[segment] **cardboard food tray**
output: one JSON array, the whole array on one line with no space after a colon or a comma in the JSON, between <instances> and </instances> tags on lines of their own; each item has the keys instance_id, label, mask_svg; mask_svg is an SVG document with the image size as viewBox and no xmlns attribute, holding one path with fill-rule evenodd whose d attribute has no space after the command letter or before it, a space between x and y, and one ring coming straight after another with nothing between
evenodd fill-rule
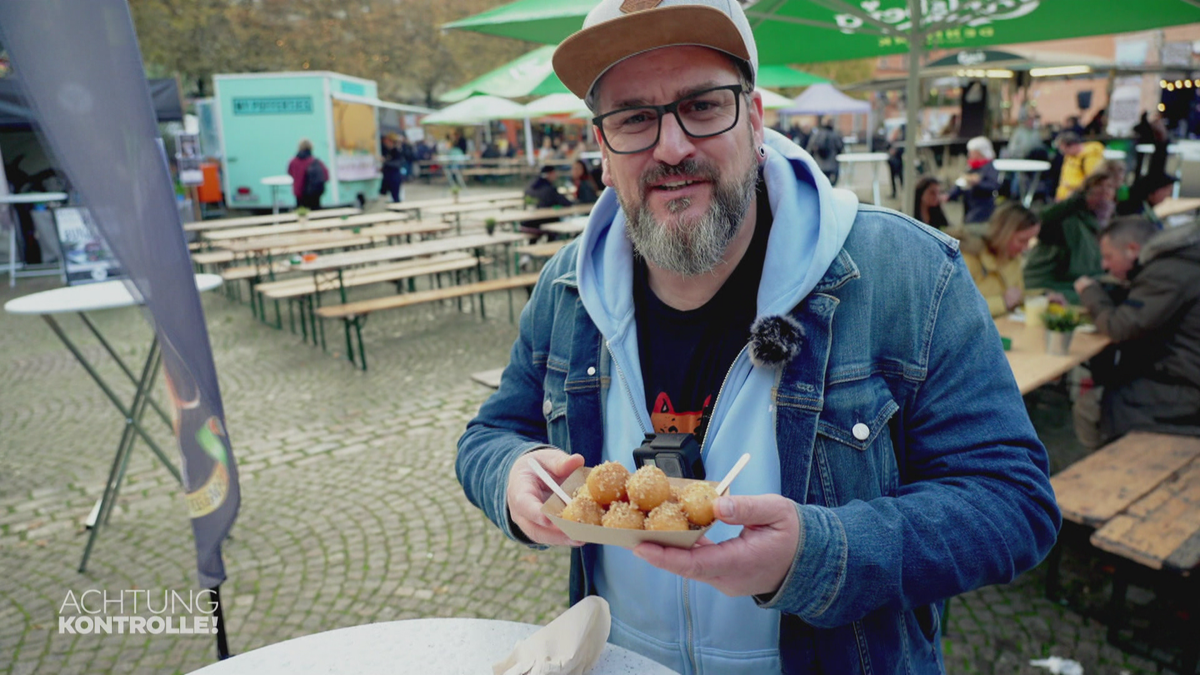
<instances>
[{"instance_id":1,"label":"cardboard food tray","mask_svg":"<svg viewBox=\"0 0 1200 675\"><path fill-rule=\"evenodd\" d=\"M678 531L654 531L611 528L574 522L561 518L560 513L566 506L556 495L552 494L542 507L542 512L548 516L553 523L573 540L588 543L619 546L630 549L642 542L651 542L678 548L691 548L707 532L711 525L698 530ZM587 476L591 472L591 467L580 467L561 486L568 495L573 495L576 489L585 484ZM693 483L707 482L716 487L716 482L667 477L671 485L681 489Z\"/></svg>"}]
</instances>

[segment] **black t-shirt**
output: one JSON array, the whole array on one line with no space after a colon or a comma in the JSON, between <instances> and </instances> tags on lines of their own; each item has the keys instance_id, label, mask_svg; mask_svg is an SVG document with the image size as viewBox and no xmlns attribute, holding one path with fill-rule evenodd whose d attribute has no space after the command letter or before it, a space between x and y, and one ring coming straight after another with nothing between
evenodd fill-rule
<instances>
[{"instance_id":1,"label":"black t-shirt","mask_svg":"<svg viewBox=\"0 0 1200 675\"><path fill-rule=\"evenodd\" d=\"M751 243L737 267L714 297L701 307L687 311L676 310L659 300L649 287L645 260L637 256L634 267L634 295L640 357L646 401L656 433L694 433L702 444L711 411L729 368L749 340L750 328L756 315L757 295L771 227L773 222L764 181L760 178L757 188L756 228Z\"/></svg>"}]
</instances>

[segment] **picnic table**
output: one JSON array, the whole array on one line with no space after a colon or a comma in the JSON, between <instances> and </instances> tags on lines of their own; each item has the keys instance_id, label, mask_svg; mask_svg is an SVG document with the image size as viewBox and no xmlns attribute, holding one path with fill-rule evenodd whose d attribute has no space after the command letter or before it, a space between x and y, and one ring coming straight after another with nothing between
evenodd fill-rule
<instances>
[{"instance_id":1,"label":"picnic table","mask_svg":"<svg viewBox=\"0 0 1200 675\"><path fill-rule=\"evenodd\" d=\"M432 223L424 221L402 221L361 228L356 232L344 229L338 229L295 233L221 242L221 246L235 252L258 252L267 253L276 249L291 249L307 246L322 246L333 243L341 243L345 247L369 244L380 238L388 238L435 233L449 230L449 225L442 223Z\"/></svg>"},{"instance_id":2,"label":"picnic table","mask_svg":"<svg viewBox=\"0 0 1200 675\"><path fill-rule=\"evenodd\" d=\"M217 229L273 224L298 220L298 215L293 212L266 215L228 218L198 221L184 224L183 229L187 231L205 231ZM308 213L308 219L313 220L359 214L359 209L351 207L338 208L315 210Z\"/></svg>"},{"instance_id":3,"label":"picnic table","mask_svg":"<svg viewBox=\"0 0 1200 675\"><path fill-rule=\"evenodd\" d=\"M314 261L298 266L301 271L316 273L338 271L350 267L388 261L394 261L454 251L475 249L498 245L509 246L515 242L528 240L526 235L515 233L496 233L492 235L479 234L450 237L414 243L372 248L364 250L323 256Z\"/></svg>"},{"instance_id":4,"label":"picnic table","mask_svg":"<svg viewBox=\"0 0 1200 675\"><path fill-rule=\"evenodd\" d=\"M234 228L203 232L201 237L210 241L215 241L316 231L358 227L383 223L400 222L406 220L406 216L392 212L350 215L337 218L325 218L304 222L296 221L280 224Z\"/></svg>"},{"instance_id":5,"label":"picnic table","mask_svg":"<svg viewBox=\"0 0 1200 675\"><path fill-rule=\"evenodd\" d=\"M1105 335L1077 330L1072 338L1069 353L1064 356L1045 353L1044 329L1029 330L1025 324L1006 317L994 320L1000 335L1011 339L1012 345L1006 355L1022 396L1060 377L1102 351L1111 342Z\"/></svg>"},{"instance_id":6,"label":"picnic table","mask_svg":"<svg viewBox=\"0 0 1200 675\"><path fill-rule=\"evenodd\" d=\"M466 203L489 202L501 201L513 199L523 199L523 191L507 191L478 195L459 195L455 197L435 198L422 200L406 201L389 204L387 209L403 213L408 212L414 213L417 218L421 218L421 211L426 208Z\"/></svg>"},{"instance_id":7,"label":"picnic table","mask_svg":"<svg viewBox=\"0 0 1200 675\"><path fill-rule=\"evenodd\" d=\"M1121 632L1127 622L1126 592L1133 577L1147 577L1152 585L1172 585L1187 593L1187 583L1200 568L1200 438L1134 431L1078 461L1050 479L1066 525L1092 529L1089 539L1092 546L1114 557L1114 575L1108 615L1108 641L1122 646ZM1200 658L1200 645L1193 630L1175 666L1179 672L1194 673ZM1058 570L1063 551L1060 543L1050 555L1046 594L1056 600L1059 590ZM1197 592L1193 582L1191 593Z\"/></svg>"},{"instance_id":8,"label":"picnic table","mask_svg":"<svg viewBox=\"0 0 1200 675\"><path fill-rule=\"evenodd\" d=\"M428 217L439 216L444 220L448 220L448 216L453 216L456 232L461 234L461 218L464 213L497 209L516 209L524 206L524 198L514 198L507 200L499 200L487 202L472 202L430 207L424 209L422 215Z\"/></svg>"},{"instance_id":9,"label":"picnic table","mask_svg":"<svg viewBox=\"0 0 1200 675\"><path fill-rule=\"evenodd\" d=\"M1181 198L1169 197L1154 207L1154 212L1160 219L1164 220L1172 216L1183 214L1200 210L1200 198Z\"/></svg>"},{"instance_id":10,"label":"picnic table","mask_svg":"<svg viewBox=\"0 0 1200 675\"><path fill-rule=\"evenodd\" d=\"M549 223L539 226L543 231L557 235L574 236L583 232L589 220L588 216L580 216L553 223Z\"/></svg>"},{"instance_id":11,"label":"picnic table","mask_svg":"<svg viewBox=\"0 0 1200 675\"><path fill-rule=\"evenodd\" d=\"M534 221L574 216L586 215L590 213L594 204L581 204L572 206L488 213L485 218L477 214L472 215L472 219L482 221L488 219L494 219L497 225L508 224L519 225Z\"/></svg>"}]
</instances>

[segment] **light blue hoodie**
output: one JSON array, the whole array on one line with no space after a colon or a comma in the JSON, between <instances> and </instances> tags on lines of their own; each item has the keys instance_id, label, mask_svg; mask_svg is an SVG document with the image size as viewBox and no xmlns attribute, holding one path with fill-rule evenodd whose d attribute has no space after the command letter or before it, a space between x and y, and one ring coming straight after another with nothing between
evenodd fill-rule
<instances>
[{"instance_id":1,"label":"light blue hoodie","mask_svg":"<svg viewBox=\"0 0 1200 675\"><path fill-rule=\"evenodd\" d=\"M620 547L602 546L593 573L596 589L612 606L611 642L655 659L681 673L708 675L729 672L779 672L779 613L757 607L751 597L729 598L710 586L686 580L648 565ZM842 248L857 212L857 198L845 190L834 190L809 154L777 133L767 129L764 173L773 221L757 299L757 317L786 314L809 294ZM640 368L632 286L632 247L624 232L625 218L612 190L606 190L597 203L579 246L578 277L581 302L605 339L610 358L610 386L604 393L604 461L618 461L633 470L632 452L652 428ZM719 394L702 451L707 475L719 480L745 451L753 457L730 491L737 494L780 494L780 476L771 393L779 370L754 367L745 348L728 373ZM741 528L717 523L706 535L717 543L737 536Z\"/></svg>"}]
</instances>

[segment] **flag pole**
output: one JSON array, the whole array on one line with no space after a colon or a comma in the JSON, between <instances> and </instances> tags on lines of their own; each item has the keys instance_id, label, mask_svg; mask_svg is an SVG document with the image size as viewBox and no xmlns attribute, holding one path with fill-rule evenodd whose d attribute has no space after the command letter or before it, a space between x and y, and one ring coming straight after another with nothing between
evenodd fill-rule
<instances>
[{"instance_id":1,"label":"flag pole","mask_svg":"<svg viewBox=\"0 0 1200 675\"><path fill-rule=\"evenodd\" d=\"M219 585L209 590L212 594L215 607L214 617L217 623L217 630L216 643L218 660L223 660L228 659L231 655L229 651L225 623L225 619L223 615L223 604L220 599Z\"/></svg>"}]
</instances>

